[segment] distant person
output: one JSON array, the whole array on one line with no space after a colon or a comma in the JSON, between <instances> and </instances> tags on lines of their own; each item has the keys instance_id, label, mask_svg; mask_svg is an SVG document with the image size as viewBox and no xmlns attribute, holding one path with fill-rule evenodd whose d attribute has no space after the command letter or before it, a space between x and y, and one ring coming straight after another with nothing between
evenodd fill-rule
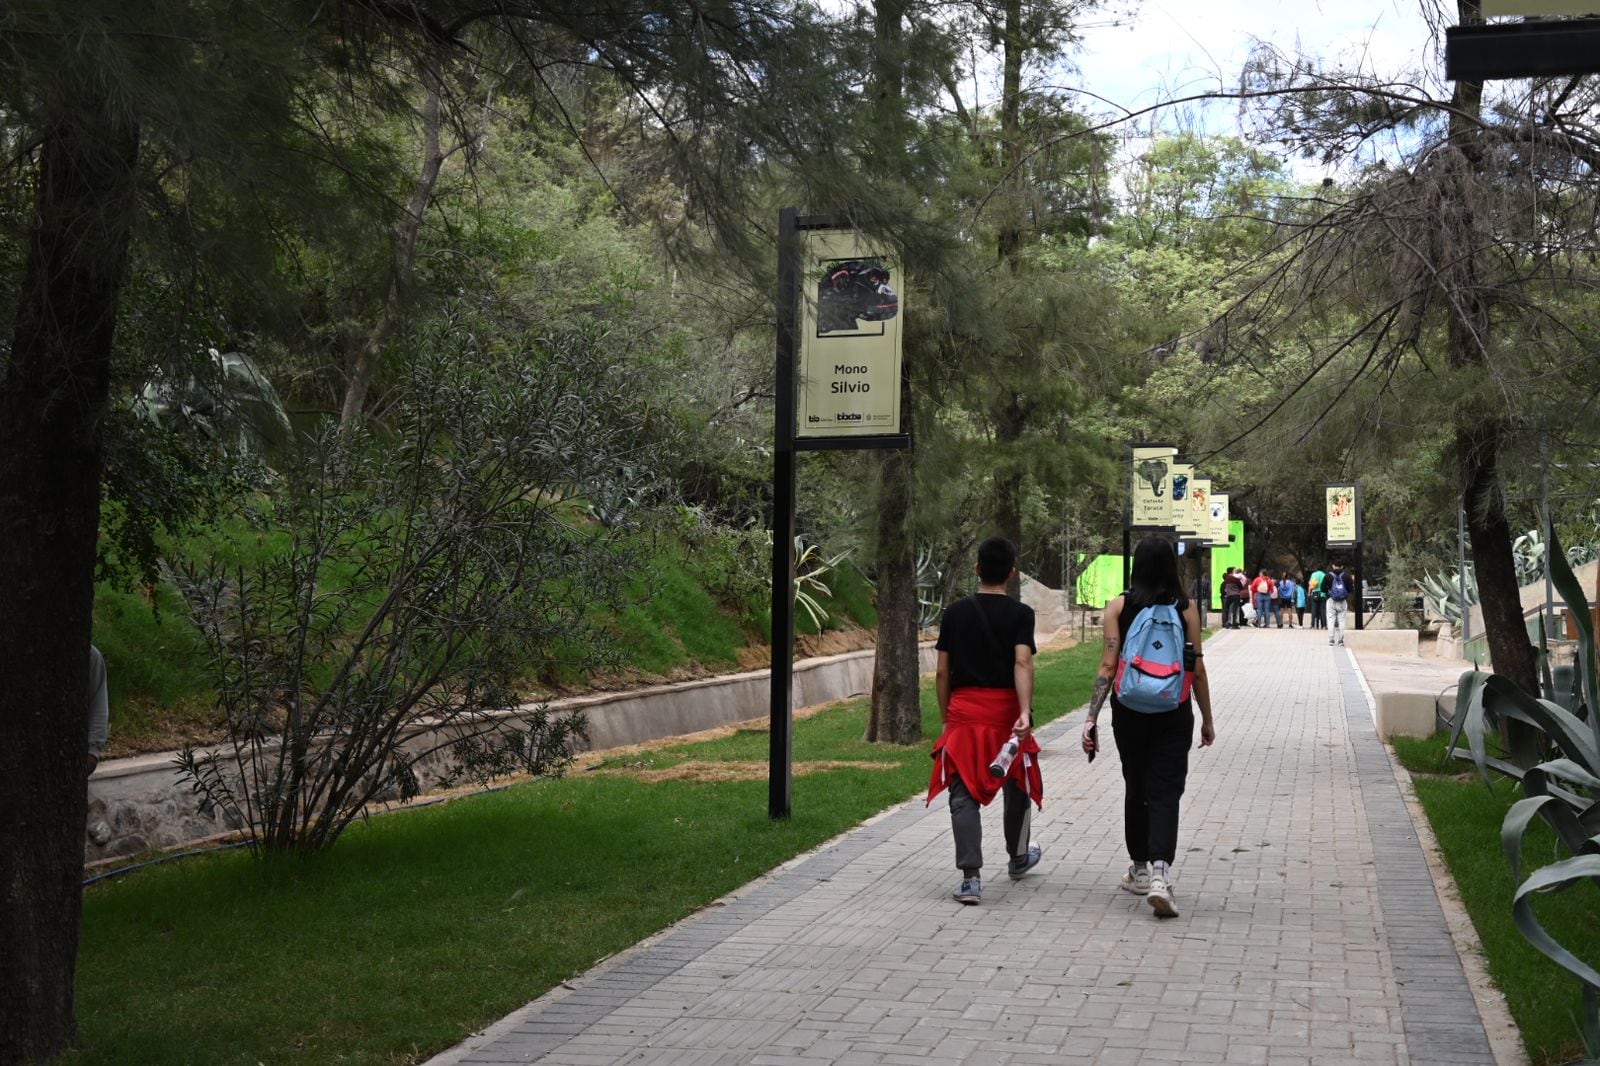
<instances>
[{"instance_id":1,"label":"distant person","mask_svg":"<svg viewBox=\"0 0 1600 1066\"><path fill-rule=\"evenodd\" d=\"M1317 568L1307 580L1308 601L1311 608L1313 629L1326 629L1326 606L1327 596L1325 587L1326 579L1326 571Z\"/></svg>"},{"instance_id":2,"label":"distant person","mask_svg":"<svg viewBox=\"0 0 1600 1066\"><path fill-rule=\"evenodd\" d=\"M1293 577L1291 572L1285 571L1282 579L1278 582L1277 595L1281 612L1279 627L1283 626L1283 618L1288 617L1290 629L1294 627L1294 621L1290 616L1295 607L1295 603L1298 586Z\"/></svg>"},{"instance_id":3,"label":"distant person","mask_svg":"<svg viewBox=\"0 0 1600 1066\"><path fill-rule=\"evenodd\" d=\"M1296 582L1295 589L1296 628L1305 628L1305 617L1307 605L1307 591L1305 582Z\"/></svg>"},{"instance_id":4,"label":"distant person","mask_svg":"<svg viewBox=\"0 0 1600 1066\"><path fill-rule=\"evenodd\" d=\"M1330 634L1328 642L1330 646L1337 644L1342 646L1344 642L1348 602L1354 586L1354 575L1346 572L1341 562L1335 561L1326 577L1327 600L1329 616L1328 630Z\"/></svg>"},{"instance_id":5,"label":"distant person","mask_svg":"<svg viewBox=\"0 0 1600 1066\"><path fill-rule=\"evenodd\" d=\"M1135 549L1129 592L1110 601L1104 614L1104 650L1081 740L1085 752L1099 750L1097 719L1108 697L1113 711L1112 727L1126 788L1124 808L1125 841L1131 864L1120 885L1124 890L1143 895L1158 917L1178 916L1171 869L1177 850L1179 804L1185 785L1194 728L1193 702L1198 702L1202 713L1201 747L1214 743L1215 731L1197 606L1184 595L1179 582L1176 556L1169 541L1150 536ZM1160 631L1170 624L1180 626L1184 646L1177 650L1183 675L1181 690L1172 694L1171 707L1151 698L1143 680L1130 686L1131 657L1149 647L1160 660L1157 670L1143 673L1145 679L1166 676L1172 650ZM1140 707L1124 702L1137 691Z\"/></svg>"},{"instance_id":6,"label":"distant person","mask_svg":"<svg viewBox=\"0 0 1600 1066\"><path fill-rule=\"evenodd\" d=\"M1223 622L1224 628L1236 629L1241 627L1243 619L1243 606L1247 592L1247 583L1243 573L1238 567L1230 567L1226 572L1223 583Z\"/></svg>"},{"instance_id":7,"label":"distant person","mask_svg":"<svg viewBox=\"0 0 1600 1066\"><path fill-rule=\"evenodd\" d=\"M962 878L952 897L961 904L976 905L981 901L982 838L981 809L1003 792L1003 824L1011 879L1022 878L1041 861L1042 848L1031 843L1031 803L1042 806L1042 781L1037 760L1041 750L1032 732L1035 639L1033 609L1006 595L1006 584L1015 574L1016 548L1005 538L992 537L978 546L979 593L952 603L941 617L935 692L944 728L931 753L934 761L927 803L947 788L956 862ZM1012 739L1018 743L1013 756L999 775L990 767Z\"/></svg>"},{"instance_id":8,"label":"distant person","mask_svg":"<svg viewBox=\"0 0 1600 1066\"><path fill-rule=\"evenodd\" d=\"M1253 596L1256 616L1254 622L1256 628L1266 628L1268 615L1275 597L1275 583L1266 568L1261 568L1250 587Z\"/></svg>"},{"instance_id":9,"label":"distant person","mask_svg":"<svg viewBox=\"0 0 1600 1066\"><path fill-rule=\"evenodd\" d=\"M89 663L88 742L86 776L95 772L108 737L109 711L106 668L103 656L96 646L91 645Z\"/></svg>"}]
</instances>

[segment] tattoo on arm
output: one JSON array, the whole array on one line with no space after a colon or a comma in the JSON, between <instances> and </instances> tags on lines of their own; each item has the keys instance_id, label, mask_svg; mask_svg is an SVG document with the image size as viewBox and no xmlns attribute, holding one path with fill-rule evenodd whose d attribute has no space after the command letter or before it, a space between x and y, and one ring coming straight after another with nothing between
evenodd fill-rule
<instances>
[{"instance_id":1,"label":"tattoo on arm","mask_svg":"<svg viewBox=\"0 0 1600 1066\"><path fill-rule=\"evenodd\" d=\"M1089 708L1088 716L1091 720L1097 717L1110 692L1112 683L1110 678L1102 676L1096 679L1092 697Z\"/></svg>"}]
</instances>

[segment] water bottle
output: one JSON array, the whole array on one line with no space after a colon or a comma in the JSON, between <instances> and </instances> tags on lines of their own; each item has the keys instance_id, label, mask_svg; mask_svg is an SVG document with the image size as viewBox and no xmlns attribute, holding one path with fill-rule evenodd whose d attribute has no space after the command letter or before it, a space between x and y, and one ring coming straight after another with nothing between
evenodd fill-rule
<instances>
[{"instance_id":1,"label":"water bottle","mask_svg":"<svg viewBox=\"0 0 1600 1066\"><path fill-rule=\"evenodd\" d=\"M1004 744L989 766L989 772L993 778L1002 778L1006 776L1012 763L1020 750L1020 743L1014 736Z\"/></svg>"}]
</instances>

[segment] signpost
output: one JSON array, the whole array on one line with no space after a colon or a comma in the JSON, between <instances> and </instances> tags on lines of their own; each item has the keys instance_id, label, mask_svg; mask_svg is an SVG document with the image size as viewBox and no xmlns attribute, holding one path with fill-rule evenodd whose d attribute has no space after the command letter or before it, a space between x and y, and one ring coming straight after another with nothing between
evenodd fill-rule
<instances>
[{"instance_id":1,"label":"signpost","mask_svg":"<svg viewBox=\"0 0 1600 1066\"><path fill-rule=\"evenodd\" d=\"M1133 532L1172 532L1176 531L1171 498L1171 491L1177 448L1169 444L1130 442L1127 446L1129 487L1124 518L1123 545L1123 589L1127 589L1131 576L1132 536Z\"/></svg>"},{"instance_id":2,"label":"signpost","mask_svg":"<svg viewBox=\"0 0 1600 1066\"><path fill-rule=\"evenodd\" d=\"M1559 16L1592 16L1600 13L1598 0L1482 0L1481 11L1484 17L1522 16L1532 21L1447 27L1445 55L1446 77L1451 80L1474 81L1529 77L1590 74L1600 72L1600 17L1563 18Z\"/></svg>"},{"instance_id":3,"label":"signpost","mask_svg":"<svg viewBox=\"0 0 1600 1066\"><path fill-rule=\"evenodd\" d=\"M1360 484L1355 482L1325 484L1326 545L1331 549L1352 548L1354 553L1354 585L1356 629L1364 629L1364 597L1362 593L1364 574L1362 547L1363 535Z\"/></svg>"},{"instance_id":4,"label":"signpost","mask_svg":"<svg viewBox=\"0 0 1600 1066\"><path fill-rule=\"evenodd\" d=\"M774 498L771 613L772 645L769 758L769 817L788 818L792 805L792 728L794 621L795 454L804 450L911 448L912 441L904 419L900 264L841 219L801 216L793 207L779 211L776 317Z\"/></svg>"}]
</instances>

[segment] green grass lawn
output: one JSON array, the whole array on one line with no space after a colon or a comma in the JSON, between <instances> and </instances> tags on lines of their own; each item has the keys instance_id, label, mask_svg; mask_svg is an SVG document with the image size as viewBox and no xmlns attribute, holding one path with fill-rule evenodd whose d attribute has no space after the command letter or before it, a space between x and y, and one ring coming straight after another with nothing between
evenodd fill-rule
<instances>
[{"instance_id":1,"label":"green grass lawn","mask_svg":"<svg viewBox=\"0 0 1600 1066\"><path fill-rule=\"evenodd\" d=\"M77 987L82 1048L67 1060L76 1064L409 1063L433 1054L575 974L927 786L929 743L903 747L864 744L866 705L858 700L795 724L794 759L888 764L796 775L790 821L768 821L765 778L729 781L667 780L652 783L619 771L663 768L684 762L765 761L767 734L749 729L715 741L664 748L561 780L542 781L366 822L351 829L330 853L311 860L262 863L232 851L139 871L86 891ZM1041 725L1087 700L1100 648L1091 645L1041 657L1035 705ZM924 728L930 740L938 725L931 692L924 692Z\"/></svg>"},{"instance_id":2,"label":"green grass lawn","mask_svg":"<svg viewBox=\"0 0 1600 1066\"><path fill-rule=\"evenodd\" d=\"M1500 827L1505 812L1522 793L1512 782L1497 778L1492 789L1486 786L1470 763L1454 763L1438 774L1446 738L1441 734L1429 740L1396 739L1395 749L1403 764L1413 772L1416 789L1482 943L1490 973L1505 994L1534 1066L1549 1066L1581 1056L1574 1016L1581 998L1580 984L1528 944L1512 923L1511 899L1517 885L1500 847ZM1538 899L1534 908L1548 931L1592 965L1600 964L1600 889L1586 883L1567 892ZM1536 823L1527 836L1524 854L1525 874L1540 865L1561 858L1554 835L1541 823Z\"/></svg>"}]
</instances>

